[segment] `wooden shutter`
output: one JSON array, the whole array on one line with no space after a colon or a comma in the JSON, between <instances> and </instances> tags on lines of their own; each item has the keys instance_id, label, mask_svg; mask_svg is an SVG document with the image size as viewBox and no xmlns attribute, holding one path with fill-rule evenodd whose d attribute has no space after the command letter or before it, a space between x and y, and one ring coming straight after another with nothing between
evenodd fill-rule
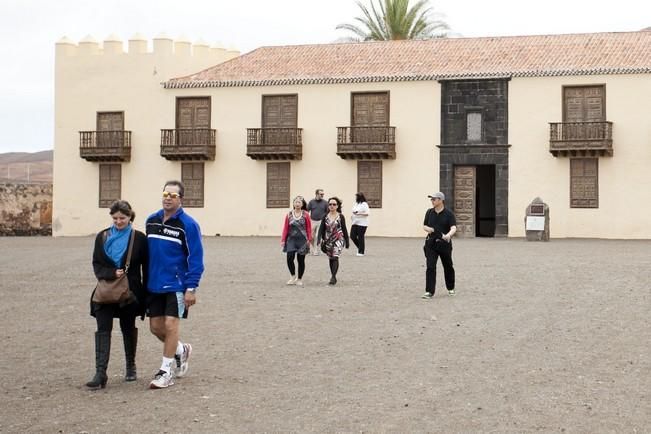
<instances>
[{"instance_id":1,"label":"wooden shutter","mask_svg":"<svg viewBox=\"0 0 651 434\"><path fill-rule=\"evenodd\" d=\"M297 113L298 95L265 95L263 98L262 128L297 128Z\"/></svg>"},{"instance_id":2,"label":"wooden shutter","mask_svg":"<svg viewBox=\"0 0 651 434\"><path fill-rule=\"evenodd\" d=\"M357 191L364 193L370 208L382 208L382 161L358 161L358 174Z\"/></svg>"},{"instance_id":3,"label":"wooden shutter","mask_svg":"<svg viewBox=\"0 0 651 434\"><path fill-rule=\"evenodd\" d=\"M598 158L586 158L584 159L570 159L570 206L573 208L598 208Z\"/></svg>"},{"instance_id":4,"label":"wooden shutter","mask_svg":"<svg viewBox=\"0 0 651 434\"><path fill-rule=\"evenodd\" d=\"M181 131L177 131L177 145L187 145L204 144L209 143L209 133L207 130L211 128L210 112L211 114L210 97L198 97L188 98L177 98L176 128Z\"/></svg>"},{"instance_id":5,"label":"wooden shutter","mask_svg":"<svg viewBox=\"0 0 651 434\"><path fill-rule=\"evenodd\" d=\"M200 208L204 207L204 163L182 163L182 181L185 187L183 202L183 207L195 207Z\"/></svg>"},{"instance_id":6,"label":"wooden shutter","mask_svg":"<svg viewBox=\"0 0 651 434\"><path fill-rule=\"evenodd\" d=\"M379 92L377 93L352 93L352 126L389 126L389 92Z\"/></svg>"},{"instance_id":7,"label":"wooden shutter","mask_svg":"<svg viewBox=\"0 0 651 434\"><path fill-rule=\"evenodd\" d=\"M267 163L267 208L288 208L290 205L290 162L282 162L278 163Z\"/></svg>"},{"instance_id":8,"label":"wooden shutter","mask_svg":"<svg viewBox=\"0 0 651 434\"><path fill-rule=\"evenodd\" d=\"M586 87L564 87L564 122L600 122L605 121L605 86L590 86Z\"/></svg>"},{"instance_id":9,"label":"wooden shutter","mask_svg":"<svg viewBox=\"0 0 651 434\"><path fill-rule=\"evenodd\" d=\"M120 199L121 195L121 164L99 164L99 173L100 177L99 182L99 208L108 208L116 200Z\"/></svg>"},{"instance_id":10,"label":"wooden shutter","mask_svg":"<svg viewBox=\"0 0 651 434\"><path fill-rule=\"evenodd\" d=\"M101 147L116 146L122 146L122 142L123 134L119 133L110 133L113 131L119 132L124 131L124 112L97 112L97 146Z\"/></svg>"},{"instance_id":11,"label":"wooden shutter","mask_svg":"<svg viewBox=\"0 0 651 434\"><path fill-rule=\"evenodd\" d=\"M177 129L185 129L210 128L210 97L199 97L197 98L177 98Z\"/></svg>"},{"instance_id":12,"label":"wooden shutter","mask_svg":"<svg viewBox=\"0 0 651 434\"><path fill-rule=\"evenodd\" d=\"M351 129L351 141L357 143L382 143L387 141L386 133L386 129L368 128L369 129L358 127L385 127L389 125L389 92L381 92L377 93L352 93L351 125L358 128Z\"/></svg>"}]
</instances>

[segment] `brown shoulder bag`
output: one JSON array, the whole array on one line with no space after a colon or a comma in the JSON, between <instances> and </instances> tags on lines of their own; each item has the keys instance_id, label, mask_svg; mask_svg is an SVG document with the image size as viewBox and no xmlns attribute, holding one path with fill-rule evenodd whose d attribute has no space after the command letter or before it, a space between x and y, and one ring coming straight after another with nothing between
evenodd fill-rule
<instances>
[{"instance_id":1,"label":"brown shoulder bag","mask_svg":"<svg viewBox=\"0 0 651 434\"><path fill-rule=\"evenodd\" d=\"M99 304L108 304L117 303L124 304L134 297L129 287L128 273L135 236L135 229L132 229L129 244L125 267L125 271L123 275L113 280L99 279L93 295L92 301Z\"/></svg>"}]
</instances>

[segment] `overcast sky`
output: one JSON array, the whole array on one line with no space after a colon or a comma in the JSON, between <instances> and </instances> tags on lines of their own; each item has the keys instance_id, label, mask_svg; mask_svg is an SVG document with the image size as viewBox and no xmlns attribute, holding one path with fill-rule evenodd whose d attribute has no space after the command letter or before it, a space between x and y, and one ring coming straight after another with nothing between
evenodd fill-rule
<instances>
[{"instance_id":1,"label":"overcast sky","mask_svg":"<svg viewBox=\"0 0 651 434\"><path fill-rule=\"evenodd\" d=\"M101 1L75 0L0 0L0 60L0 152L35 151L53 148L53 79L54 43L65 35L76 43L89 34L100 42L110 34L115 34L126 42L134 33L141 33L149 39L163 33L174 39L184 37L194 42L201 39L212 45L217 44L238 49L243 53L265 45L329 43L347 34L334 28L337 24L351 22L359 13L354 0L182 0L105 0ZM454 33L464 37L616 31L634 31L651 26L651 2L647 0L554 0L538 1L516 0L432 0L433 8L442 14Z\"/></svg>"}]
</instances>

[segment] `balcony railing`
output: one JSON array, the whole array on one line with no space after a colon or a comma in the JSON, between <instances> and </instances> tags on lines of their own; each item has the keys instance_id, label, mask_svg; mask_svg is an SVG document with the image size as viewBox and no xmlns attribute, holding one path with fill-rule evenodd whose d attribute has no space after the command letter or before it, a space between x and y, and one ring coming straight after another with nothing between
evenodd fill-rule
<instances>
[{"instance_id":1,"label":"balcony railing","mask_svg":"<svg viewBox=\"0 0 651 434\"><path fill-rule=\"evenodd\" d=\"M216 152L216 129L161 129L161 156L169 160L214 160Z\"/></svg>"},{"instance_id":2,"label":"balcony railing","mask_svg":"<svg viewBox=\"0 0 651 434\"><path fill-rule=\"evenodd\" d=\"M550 152L555 156L613 156L612 129L612 122L605 121L603 122L581 122L559 123L550 123Z\"/></svg>"},{"instance_id":3,"label":"balcony railing","mask_svg":"<svg viewBox=\"0 0 651 434\"><path fill-rule=\"evenodd\" d=\"M80 137L80 157L90 161L102 161L125 162L130 161L131 151L131 131L119 130L112 130L110 131L79 131Z\"/></svg>"},{"instance_id":4,"label":"balcony railing","mask_svg":"<svg viewBox=\"0 0 651 434\"><path fill-rule=\"evenodd\" d=\"M247 128L247 156L255 160L300 160L302 157L302 128Z\"/></svg>"},{"instance_id":5,"label":"balcony railing","mask_svg":"<svg viewBox=\"0 0 651 434\"><path fill-rule=\"evenodd\" d=\"M350 126L348 127L337 127L337 154L344 159L395 159L396 155L395 150L395 127L389 126Z\"/></svg>"}]
</instances>

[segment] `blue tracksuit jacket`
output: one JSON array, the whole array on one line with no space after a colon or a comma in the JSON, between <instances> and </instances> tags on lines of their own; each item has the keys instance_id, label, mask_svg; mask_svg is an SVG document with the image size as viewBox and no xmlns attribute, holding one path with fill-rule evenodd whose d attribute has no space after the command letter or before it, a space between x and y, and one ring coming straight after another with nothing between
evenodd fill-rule
<instances>
[{"instance_id":1,"label":"blue tracksuit jacket","mask_svg":"<svg viewBox=\"0 0 651 434\"><path fill-rule=\"evenodd\" d=\"M200 228L197 222L181 208L163 224L163 213L162 209L148 217L146 221L146 231L149 251L148 282L148 291L155 293L178 292L190 288L197 288L202 274L204 270L202 242Z\"/></svg>"}]
</instances>

